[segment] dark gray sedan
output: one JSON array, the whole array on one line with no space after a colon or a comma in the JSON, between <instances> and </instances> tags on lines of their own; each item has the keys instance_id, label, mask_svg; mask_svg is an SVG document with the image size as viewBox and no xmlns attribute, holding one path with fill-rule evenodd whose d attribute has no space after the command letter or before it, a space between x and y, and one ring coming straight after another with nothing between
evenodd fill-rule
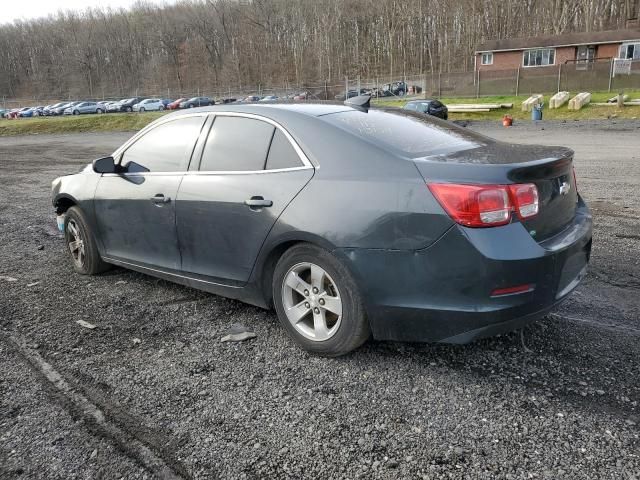
<instances>
[{"instance_id":1,"label":"dark gray sedan","mask_svg":"<svg viewBox=\"0 0 640 480\"><path fill-rule=\"evenodd\" d=\"M520 327L546 314L576 287L585 274L591 247L592 217L577 191L570 149L504 144L437 119L408 111L325 104L258 104L199 108L167 115L146 127L108 157L95 161L80 173L53 180L53 203L76 272L95 275L113 264L263 307L274 307L287 333L305 349L327 355L341 355L357 347L370 337L388 340L463 343Z\"/></svg>"}]
</instances>

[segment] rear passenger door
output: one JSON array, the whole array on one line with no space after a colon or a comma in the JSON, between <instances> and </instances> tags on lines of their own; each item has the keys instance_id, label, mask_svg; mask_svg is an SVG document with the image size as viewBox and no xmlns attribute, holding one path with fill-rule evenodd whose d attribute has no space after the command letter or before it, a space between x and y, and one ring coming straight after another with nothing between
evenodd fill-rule
<instances>
[{"instance_id":1,"label":"rear passenger door","mask_svg":"<svg viewBox=\"0 0 640 480\"><path fill-rule=\"evenodd\" d=\"M260 249L271 228L286 206L313 176L314 170L306 157L284 128L267 119L247 114L216 114L207 138L201 150L201 159L184 177L179 190L176 205L177 229L182 259L182 271L207 276L226 284L243 284L248 280Z\"/></svg>"}]
</instances>

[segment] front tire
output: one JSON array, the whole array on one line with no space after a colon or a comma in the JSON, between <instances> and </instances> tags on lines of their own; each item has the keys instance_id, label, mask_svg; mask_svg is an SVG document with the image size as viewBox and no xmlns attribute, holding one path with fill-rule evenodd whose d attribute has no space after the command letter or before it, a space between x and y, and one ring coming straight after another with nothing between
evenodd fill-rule
<instances>
[{"instance_id":1,"label":"front tire","mask_svg":"<svg viewBox=\"0 0 640 480\"><path fill-rule=\"evenodd\" d=\"M125 111L129 113L132 112L132 107L129 106L125 108Z\"/></svg>"},{"instance_id":2,"label":"front tire","mask_svg":"<svg viewBox=\"0 0 640 480\"><path fill-rule=\"evenodd\" d=\"M72 261L74 270L78 273L85 275L93 275L109 269L110 266L101 259L93 233L91 231L85 216L80 208L75 206L67 209L64 226L65 239Z\"/></svg>"},{"instance_id":3,"label":"front tire","mask_svg":"<svg viewBox=\"0 0 640 480\"><path fill-rule=\"evenodd\" d=\"M165 109L164 105L160 105L158 109L159 111L163 111Z\"/></svg>"},{"instance_id":4,"label":"front tire","mask_svg":"<svg viewBox=\"0 0 640 480\"><path fill-rule=\"evenodd\" d=\"M78 110L74 110L73 113L73 115L79 115L79 111Z\"/></svg>"},{"instance_id":5,"label":"front tire","mask_svg":"<svg viewBox=\"0 0 640 480\"><path fill-rule=\"evenodd\" d=\"M280 321L291 338L305 350L325 356L337 356L346 354L363 344L370 337L370 331L359 289L350 271L330 252L310 244L299 244L286 251L276 265L272 283L274 305Z\"/></svg>"}]
</instances>

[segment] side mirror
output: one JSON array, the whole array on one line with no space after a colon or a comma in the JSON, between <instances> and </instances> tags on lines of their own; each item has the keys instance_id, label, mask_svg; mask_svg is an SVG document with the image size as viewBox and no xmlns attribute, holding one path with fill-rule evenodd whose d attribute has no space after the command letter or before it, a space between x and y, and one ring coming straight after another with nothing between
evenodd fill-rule
<instances>
[{"instance_id":1,"label":"side mirror","mask_svg":"<svg viewBox=\"0 0 640 480\"><path fill-rule=\"evenodd\" d=\"M110 156L108 157L101 158L93 161L93 168L94 172L102 174L105 173L116 173L116 167L115 162L113 157Z\"/></svg>"}]
</instances>

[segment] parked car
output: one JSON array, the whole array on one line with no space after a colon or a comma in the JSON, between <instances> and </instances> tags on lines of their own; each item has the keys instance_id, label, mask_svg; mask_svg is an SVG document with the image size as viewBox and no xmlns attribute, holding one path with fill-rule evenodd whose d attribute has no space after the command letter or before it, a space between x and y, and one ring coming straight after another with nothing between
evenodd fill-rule
<instances>
[{"instance_id":1,"label":"parked car","mask_svg":"<svg viewBox=\"0 0 640 480\"><path fill-rule=\"evenodd\" d=\"M185 98L180 98L168 104L167 108L171 110L175 110L180 108L180 104L185 101L189 99Z\"/></svg>"},{"instance_id":2,"label":"parked car","mask_svg":"<svg viewBox=\"0 0 640 480\"><path fill-rule=\"evenodd\" d=\"M133 106L141 101L145 99L145 97L134 97L130 98L124 99L110 106L108 112L133 112Z\"/></svg>"},{"instance_id":3,"label":"parked car","mask_svg":"<svg viewBox=\"0 0 640 480\"><path fill-rule=\"evenodd\" d=\"M19 116L19 117L26 118L42 116L43 112L44 106L35 106L33 107L29 107L20 111Z\"/></svg>"},{"instance_id":4,"label":"parked car","mask_svg":"<svg viewBox=\"0 0 640 480\"><path fill-rule=\"evenodd\" d=\"M168 106L170 104L174 101L170 99L161 99L161 101L163 105L165 108L165 110Z\"/></svg>"},{"instance_id":5,"label":"parked car","mask_svg":"<svg viewBox=\"0 0 640 480\"><path fill-rule=\"evenodd\" d=\"M5 114L11 111L8 109L4 109L0 108L0 118L5 118Z\"/></svg>"},{"instance_id":6,"label":"parked car","mask_svg":"<svg viewBox=\"0 0 640 480\"><path fill-rule=\"evenodd\" d=\"M160 111L165 109L165 105L163 104L162 99L154 98L149 98L141 101L133 106L133 111L139 112L152 111Z\"/></svg>"},{"instance_id":7,"label":"parked car","mask_svg":"<svg viewBox=\"0 0 640 480\"><path fill-rule=\"evenodd\" d=\"M393 96L403 96L409 93L420 93L423 88L415 85L410 87L403 81L399 81L386 84L381 87L374 92L374 96L384 97Z\"/></svg>"},{"instance_id":8,"label":"parked car","mask_svg":"<svg viewBox=\"0 0 640 480\"><path fill-rule=\"evenodd\" d=\"M233 103L237 102L237 99L232 97L226 97L228 98L224 98L219 102L218 103L226 104Z\"/></svg>"},{"instance_id":9,"label":"parked car","mask_svg":"<svg viewBox=\"0 0 640 480\"><path fill-rule=\"evenodd\" d=\"M279 100L279 97L274 95L268 95L263 97L258 101L263 102L271 102Z\"/></svg>"},{"instance_id":10,"label":"parked car","mask_svg":"<svg viewBox=\"0 0 640 480\"><path fill-rule=\"evenodd\" d=\"M52 108L50 111L50 115L56 116L63 115L65 110L68 108L78 104L82 102L78 101L75 101L73 102L67 102L57 107Z\"/></svg>"},{"instance_id":11,"label":"parked car","mask_svg":"<svg viewBox=\"0 0 640 480\"><path fill-rule=\"evenodd\" d=\"M448 119L448 108L441 101L434 99L426 99L424 100L414 100L406 103L403 108L408 110L430 115L446 120Z\"/></svg>"},{"instance_id":12,"label":"parked car","mask_svg":"<svg viewBox=\"0 0 640 480\"><path fill-rule=\"evenodd\" d=\"M371 109L361 97L347 101L357 107L327 104L275 104L227 105L163 116L135 135L109 157L98 159L78 174L59 177L52 182L52 200L74 269L81 274L96 274L114 264L267 308L273 304L286 332L304 349L326 355L344 354L372 338L399 341L431 341L460 343L518 328L544 315L565 298L584 277L591 250L592 216L576 188L572 151L568 148L506 144L421 114L398 109ZM201 127L215 114L211 129Z\"/></svg>"},{"instance_id":13,"label":"parked car","mask_svg":"<svg viewBox=\"0 0 640 480\"><path fill-rule=\"evenodd\" d=\"M255 95L250 95L246 97L243 100L245 103L256 102L260 101L262 97Z\"/></svg>"},{"instance_id":14,"label":"parked car","mask_svg":"<svg viewBox=\"0 0 640 480\"><path fill-rule=\"evenodd\" d=\"M63 106L68 102L60 102L55 104L49 105L44 108L44 113L46 116L50 116L54 115L54 110Z\"/></svg>"},{"instance_id":15,"label":"parked car","mask_svg":"<svg viewBox=\"0 0 640 480\"><path fill-rule=\"evenodd\" d=\"M31 107L24 107L20 108L15 108L10 110L9 112L5 113L5 118L10 119L15 119L19 118L21 112L28 110Z\"/></svg>"},{"instance_id":16,"label":"parked car","mask_svg":"<svg viewBox=\"0 0 640 480\"><path fill-rule=\"evenodd\" d=\"M180 103L180 108L191 108L203 106L208 106L212 104L212 100L208 97L194 97L190 99Z\"/></svg>"},{"instance_id":17,"label":"parked car","mask_svg":"<svg viewBox=\"0 0 640 480\"><path fill-rule=\"evenodd\" d=\"M76 104L69 107L65 108L64 115L96 114L100 114L105 113L105 107L97 102L86 101L84 102L80 102Z\"/></svg>"},{"instance_id":18,"label":"parked car","mask_svg":"<svg viewBox=\"0 0 640 480\"><path fill-rule=\"evenodd\" d=\"M344 92L343 92L334 96L335 100L343 101L347 99L347 98L351 98L356 97L360 95L366 95L370 94L371 90L369 89L360 89L360 91L356 90L348 90L346 98Z\"/></svg>"}]
</instances>

